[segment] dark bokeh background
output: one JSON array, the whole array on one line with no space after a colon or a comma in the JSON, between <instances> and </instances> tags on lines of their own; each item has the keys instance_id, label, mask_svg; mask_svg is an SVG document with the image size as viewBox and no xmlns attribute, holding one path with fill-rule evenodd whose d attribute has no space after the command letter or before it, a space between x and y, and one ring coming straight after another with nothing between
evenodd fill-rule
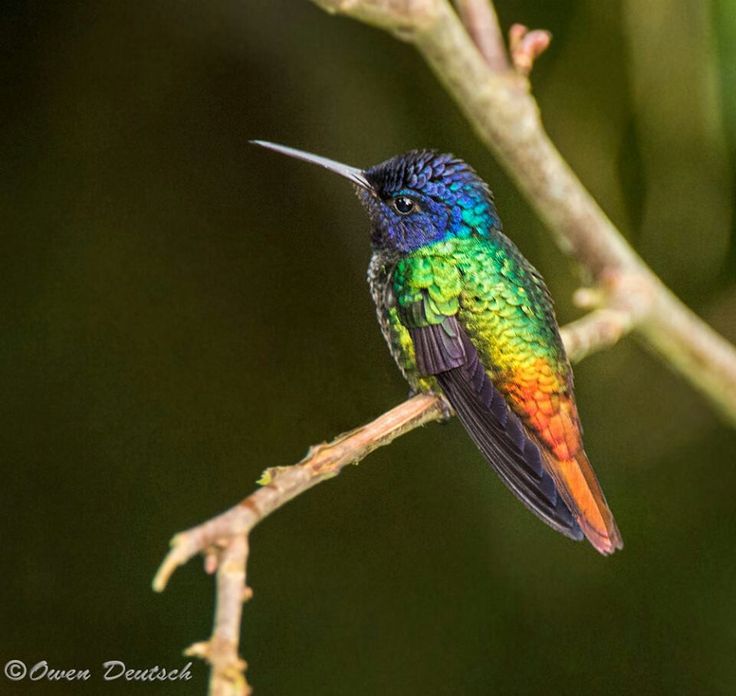
<instances>
[{"instance_id":1,"label":"dark bokeh background","mask_svg":"<svg viewBox=\"0 0 736 696\"><path fill-rule=\"evenodd\" d=\"M0 7L2 70L0 225L0 396L2 585L0 658L98 670L103 659L122 659L131 666L180 666L182 647L208 636L213 584L196 562L178 572L166 594L155 596L149 583L172 533L213 515L249 492L263 467L294 462L314 443L366 421L401 400L407 392L382 343L363 278L369 255L366 221L348 186L327 173L246 145L249 137L273 139L365 166L417 145L450 150L471 161L493 186L507 230L548 279L564 322L578 316L569 299L579 282L571 266L411 48L350 20L332 18L302 1L6 2ZM625 551L608 560L551 532L523 509L496 480L456 423L416 431L287 506L254 533L249 578L256 596L247 606L242 648L259 694L733 694L736 690L736 436L697 394L630 339L576 367L577 387L588 447L626 539ZM533 75L548 130L577 172L648 261L688 303L736 340L736 247L733 222L736 131L736 5L728 0L566 1L499 0L501 21L548 27L556 38ZM4 693L205 693L206 669L195 663L193 682L168 686L108 684L0 684Z\"/></svg>"}]
</instances>

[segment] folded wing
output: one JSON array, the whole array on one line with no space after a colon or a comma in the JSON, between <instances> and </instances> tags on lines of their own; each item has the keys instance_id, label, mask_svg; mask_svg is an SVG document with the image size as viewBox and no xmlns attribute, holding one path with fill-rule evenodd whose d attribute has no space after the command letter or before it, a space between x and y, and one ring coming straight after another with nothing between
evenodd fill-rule
<instances>
[{"instance_id":1,"label":"folded wing","mask_svg":"<svg viewBox=\"0 0 736 696\"><path fill-rule=\"evenodd\" d=\"M545 469L539 447L529 435L523 423L510 408L487 374L474 347L455 316L446 316L441 323L409 328L415 350L418 370L425 375L434 375L461 422L477 446L504 483L532 512L554 529L575 540L582 540L583 533L562 497L558 493L554 480Z\"/></svg>"}]
</instances>

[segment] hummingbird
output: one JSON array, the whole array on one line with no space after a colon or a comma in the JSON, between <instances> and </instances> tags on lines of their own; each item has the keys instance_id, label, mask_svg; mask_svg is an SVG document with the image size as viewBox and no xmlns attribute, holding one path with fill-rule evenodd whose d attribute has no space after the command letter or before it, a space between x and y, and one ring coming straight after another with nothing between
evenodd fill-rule
<instances>
[{"instance_id":1,"label":"hummingbird","mask_svg":"<svg viewBox=\"0 0 736 696\"><path fill-rule=\"evenodd\" d=\"M265 141L250 142L323 167L351 181L370 220L372 253L367 276L380 327L393 359L414 393L429 392L444 397L483 456L505 484L526 507L550 527L575 541L586 538L598 552L606 556L623 547L621 535L583 446L581 426L573 388L573 374L561 338L551 295L542 277L503 231L491 190L470 165L456 157L433 150L412 150L363 170L310 153Z\"/></svg>"}]
</instances>

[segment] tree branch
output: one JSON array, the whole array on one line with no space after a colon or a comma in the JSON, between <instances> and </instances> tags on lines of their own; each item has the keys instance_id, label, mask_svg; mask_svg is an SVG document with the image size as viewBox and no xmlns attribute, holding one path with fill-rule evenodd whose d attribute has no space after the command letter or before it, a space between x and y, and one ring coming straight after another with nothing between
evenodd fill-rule
<instances>
[{"instance_id":1,"label":"tree branch","mask_svg":"<svg viewBox=\"0 0 736 696\"><path fill-rule=\"evenodd\" d=\"M456 0L468 32L445 0L313 0L329 12L340 12L384 29L416 45L480 135L506 167L556 237L561 248L581 264L583 272L595 282L595 288L577 293L579 304L599 308L562 329L563 339L572 361L615 343L631 329L713 402L730 421L736 424L736 349L682 304L663 284L632 249L569 168L544 131L525 76L550 37L543 32L512 31L514 70L510 70L493 6L485 0ZM263 486L231 509L198 526L175 536L153 583L155 591L163 591L175 569L204 551L207 572L218 572L214 633L209 641L193 645L188 652L207 660L211 666L210 694L217 696L246 696L251 692L244 675L245 663L238 655L242 605L252 595L246 584L249 533L260 521L296 496L413 429L444 417L448 408L438 396L426 394L413 397L368 424L310 449L304 460L292 466L267 469L260 482Z\"/></svg>"},{"instance_id":2,"label":"tree branch","mask_svg":"<svg viewBox=\"0 0 736 696\"><path fill-rule=\"evenodd\" d=\"M453 97L479 135L509 172L540 216L554 234L560 248L579 263L585 275L599 285L612 275L634 278L648 300L635 320L636 335L711 401L725 418L736 425L736 349L683 304L656 276L629 245L575 175L551 142L542 126L536 101L530 96L527 81L517 72L491 70L469 37L465 28L446 0L314 0L321 8L354 17L383 28L414 44Z\"/></svg>"},{"instance_id":3,"label":"tree branch","mask_svg":"<svg viewBox=\"0 0 736 696\"><path fill-rule=\"evenodd\" d=\"M420 394L399 405L368 424L341 435L332 441L311 447L305 458L296 465L266 469L259 482L263 486L234 507L206 522L173 537L170 550L154 578L153 587L156 592L163 591L175 570L200 553L205 553L205 568L210 573L217 571L216 607L213 634L209 641L193 644L186 653L206 660L211 666L210 695L215 696L246 696L251 693L245 677L245 662L238 656L242 603L253 595L245 583L250 531L267 516L295 497L321 482L334 477L347 465L358 463L374 450L389 444L398 437L430 422L441 420L448 411L447 405L436 395ZM611 345L627 332L631 325L629 312L600 309L563 328L562 335L571 359L576 361L593 351Z\"/></svg>"},{"instance_id":4,"label":"tree branch","mask_svg":"<svg viewBox=\"0 0 736 696\"><path fill-rule=\"evenodd\" d=\"M455 0L458 12L471 38L489 67L496 72L504 72L510 69L502 34L493 4L487 0Z\"/></svg>"},{"instance_id":5,"label":"tree branch","mask_svg":"<svg viewBox=\"0 0 736 696\"><path fill-rule=\"evenodd\" d=\"M207 552L205 566L210 573L217 571L217 596L213 634L209 641L194 644L185 651L185 655L198 657L209 662L211 666L210 686L209 693L213 696L246 696L252 692L245 677L246 662L239 657L239 648L243 602L248 600L252 594L246 583L246 572L249 547L249 539L247 533L233 533L223 536L222 548L215 548L219 537L212 537L201 550Z\"/></svg>"},{"instance_id":6,"label":"tree branch","mask_svg":"<svg viewBox=\"0 0 736 696\"><path fill-rule=\"evenodd\" d=\"M302 461L293 466L268 468L260 480L262 487L227 512L197 527L175 536L171 541L172 548L155 577L153 586L156 591L162 591L175 569L189 560L196 554L217 544L218 540L249 533L261 520L296 496L324 480L334 477L347 465L358 462L374 450L388 444L400 435L443 416L441 401L433 395L420 394L389 411L370 423L340 436L331 442L313 446Z\"/></svg>"},{"instance_id":7,"label":"tree branch","mask_svg":"<svg viewBox=\"0 0 736 696\"><path fill-rule=\"evenodd\" d=\"M229 510L203 524L175 536L171 542L171 548L153 580L153 590L162 591L175 570L199 553L206 552L206 569L210 572L217 570L217 588L214 630L210 641L194 644L186 653L205 659L211 665L210 696L246 696L251 692L245 677L245 663L238 655L242 605L252 594L245 584L249 533L261 520L296 496L321 482L337 475L346 465L357 463L375 449L387 445L397 437L431 421L440 420L447 411L441 399L433 395L421 394L406 401L370 423L340 436L331 442L313 446L302 461L292 466L268 468L259 482L263 486Z\"/></svg>"}]
</instances>

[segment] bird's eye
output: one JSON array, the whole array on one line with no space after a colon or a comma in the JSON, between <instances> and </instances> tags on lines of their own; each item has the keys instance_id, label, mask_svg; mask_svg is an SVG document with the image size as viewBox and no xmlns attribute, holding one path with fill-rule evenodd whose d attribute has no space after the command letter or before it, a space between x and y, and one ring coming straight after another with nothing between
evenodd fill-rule
<instances>
[{"instance_id":1,"label":"bird's eye","mask_svg":"<svg viewBox=\"0 0 736 696\"><path fill-rule=\"evenodd\" d=\"M392 202L395 209L398 213L402 215L406 215L412 212L415 208L415 201L410 198L406 196L399 196L394 198Z\"/></svg>"}]
</instances>

